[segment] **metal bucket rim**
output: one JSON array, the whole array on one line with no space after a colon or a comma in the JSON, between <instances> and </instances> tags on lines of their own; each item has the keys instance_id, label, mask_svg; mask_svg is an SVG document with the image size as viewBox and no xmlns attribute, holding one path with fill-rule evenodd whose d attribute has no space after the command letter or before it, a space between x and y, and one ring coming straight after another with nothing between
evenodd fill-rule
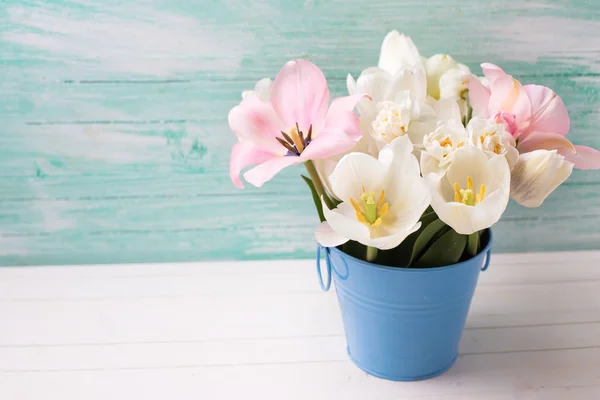
<instances>
[{"instance_id":1,"label":"metal bucket rim","mask_svg":"<svg viewBox=\"0 0 600 400\"><path fill-rule=\"evenodd\" d=\"M493 235L492 230L488 228L486 230L488 234L488 240L486 246L475 256L467 260L457 263L440 267L420 268L386 266L373 263L356 258L335 247L327 248L332 252L337 253L340 257L348 259L357 264L370 268L375 268L383 270L397 270L409 273L427 273L427 271L438 271L447 270L460 267L469 263L474 259L486 254L490 250L493 240Z\"/></svg>"}]
</instances>

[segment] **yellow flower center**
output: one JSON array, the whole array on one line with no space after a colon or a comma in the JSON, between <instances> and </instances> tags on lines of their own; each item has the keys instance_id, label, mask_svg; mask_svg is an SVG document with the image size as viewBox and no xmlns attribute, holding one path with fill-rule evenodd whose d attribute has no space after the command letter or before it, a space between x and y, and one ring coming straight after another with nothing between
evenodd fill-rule
<instances>
[{"instance_id":1,"label":"yellow flower center","mask_svg":"<svg viewBox=\"0 0 600 400\"><path fill-rule=\"evenodd\" d=\"M363 186L361 196L362 208L354 199L350 198L350 202L355 210L357 220L368 226L377 227L381 225L383 217L387 214L389 207L388 203L384 203L384 199L385 195L384 190L382 190L378 201L375 202L375 192L366 192Z\"/></svg>"},{"instance_id":2,"label":"yellow flower center","mask_svg":"<svg viewBox=\"0 0 600 400\"><path fill-rule=\"evenodd\" d=\"M473 184L472 180L469 175L467 178L467 189L460 189L458 183L454 183L454 201L465 204L469 206L474 206L480 203L483 199L485 195L485 185L481 185L478 193L476 194L473 189Z\"/></svg>"},{"instance_id":3,"label":"yellow flower center","mask_svg":"<svg viewBox=\"0 0 600 400\"><path fill-rule=\"evenodd\" d=\"M440 142L440 146L445 147L451 147L454 145L449 137L447 137L442 141Z\"/></svg>"}]
</instances>

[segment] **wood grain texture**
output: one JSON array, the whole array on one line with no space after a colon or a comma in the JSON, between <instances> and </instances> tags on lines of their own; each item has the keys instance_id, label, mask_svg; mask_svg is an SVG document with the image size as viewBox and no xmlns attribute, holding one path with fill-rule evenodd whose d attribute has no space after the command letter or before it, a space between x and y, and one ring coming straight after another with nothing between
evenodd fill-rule
<instances>
[{"instance_id":1,"label":"wood grain texture","mask_svg":"<svg viewBox=\"0 0 600 400\"><path fill-rule=\"evenodd\" d=\"M481 274L460 346L458 362L446 373L431 380L416 382L390 382L372 377L358 369L348 360L344 333L336 294L320 292L312 260L289 260L284 267L277 261L57 266L0 268L0 320L6 322L0 332L0 398L24 400L46 398L63 400L140 398L147 399L299 399L522 400L596 400L600 393L600 299L599 251L494 255L489 269ZM578 265L569 268L575 258Z\"/></svg>"},{"instance_id":2,"label":"wood grain texture","mask_svg":"<svg viewBox=\"0 0 600 400\"><path fill-rule=\"evenodd\" d=\"M596 1L430 1L400 0L369 4L356 0L285 2L271 0L167 1L4 1L0 6L0 265L24 265L312 257L314 246L312 233L318 221L308 193L298 176L301 168L289 168L260 190L249 188L239 192L228 180L228 153L235 139L226 122L227 111L239 101L241 91L252 87L257 79L274 75L288 58L307 57L324 69L334 95L345 94L345 77L376 63L379 45L386 32L396 28L412 36L424 55L445 51L479 72L479 61L497 62L522 81L550 86L565 100L572 119L571 140L600 148L599 124L600 48L595 38L600 34L600 4ZM578 171L538 209L528 210L512 204L496 229L496 251L571 250L600 248L600 173Z\"/></svg>"}]
</instances>

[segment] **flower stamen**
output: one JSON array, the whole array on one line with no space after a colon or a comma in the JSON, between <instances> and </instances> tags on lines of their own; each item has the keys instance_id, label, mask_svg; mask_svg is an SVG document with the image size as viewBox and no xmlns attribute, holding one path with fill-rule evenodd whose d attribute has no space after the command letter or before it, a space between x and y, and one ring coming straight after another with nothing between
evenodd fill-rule
<instances>
[{"instance_id":1,"label":"flower stamen","mask_svg":"<svg viewBox=\"0 0 600 400\"><path fill-rule=\"evenodd\" d=\"M476 195L473 189L473 184L472 180L469 175L467 178L467 189L460 189L458 183L454 183L454 201L460 203L470 206L474 206L480 203L483 199L485 195L485 185L480 185L479 191Z\"/></svg>"},{"instance_id":2,"label":"flower stamen","mask_svg":"<svg viewBox=\"0 0 600 400\"><path fill-rule=\"evenodd\" d=\"M309 145L312 140L312 125L309 126L308 132L306 138L303 132L299 128L298 123L296 123L294 127L289 128L289 134L283 131L280 132L283 138L276 137L276 140L290 152L286 155L292 155L299 156L305 149Z\"/></svg>"},{"instance_id":3,"label":"flower stamen","mask_svg":"<svg viewBox=\"0 0 600 400\"><path fill-rule=\"evenodd\" d=\"M382 219L389 211L389 204L384 202L385 193L383 189L377 203L375 201L375 193L366 191L363 185L362 190L361 198L362 204L362 208L354 199L350 198L350 202L354 208L357 219L358 220L368 226L373 227L377 227L381 225Z\"/></svg>"}]
</instances>

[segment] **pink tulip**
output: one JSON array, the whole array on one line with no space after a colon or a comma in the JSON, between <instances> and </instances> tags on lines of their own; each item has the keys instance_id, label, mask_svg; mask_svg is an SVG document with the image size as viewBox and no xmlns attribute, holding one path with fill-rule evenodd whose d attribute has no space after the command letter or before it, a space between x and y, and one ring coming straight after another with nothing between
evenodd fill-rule
<instances>
[{"instance_id":1,"label":"pink tulip","mask_svg":"<svg viewBox=\"0 0 600 400\"><path fill-rule=\"evenodd\" d=\"M475 115L493 119L498 123L503 123L508 131L519 141L517 147L520 153L530 152L539 149L556 150L579 169L600 169L600 152L590 147L573 145L565 136L568 132L570 127L570 120L565 106L561 98L549 88L537 85L524 85L495 65L486 62L482 66L484 74L489 81L489 90L477 79L471 79L469 86L469 100Z\"/></svg>"},{"instance_id":2,"label":"pink tulip","mask_svg":"<svg viewBox=\"0 0 600 400\"><path fill-rule=\"evenodd\" d=\"M362 136L359 119L353 112L355 105L365 95L355 95L334 99L328 110L329 98L329 91L324 74L317 66L306 60L296 60L287 62L277 76L272 87L269 101L263 101L255 96L248 97L229 112L229 124L240 140L233 147L230 162L230 176L234 184L239 188L244 188L239 175L242 169L251 165L260 164L243 174L244 178L253 185L259 187L285 167L313 160L327 158L350 150Z\"/></svg>"}]
</instances>

